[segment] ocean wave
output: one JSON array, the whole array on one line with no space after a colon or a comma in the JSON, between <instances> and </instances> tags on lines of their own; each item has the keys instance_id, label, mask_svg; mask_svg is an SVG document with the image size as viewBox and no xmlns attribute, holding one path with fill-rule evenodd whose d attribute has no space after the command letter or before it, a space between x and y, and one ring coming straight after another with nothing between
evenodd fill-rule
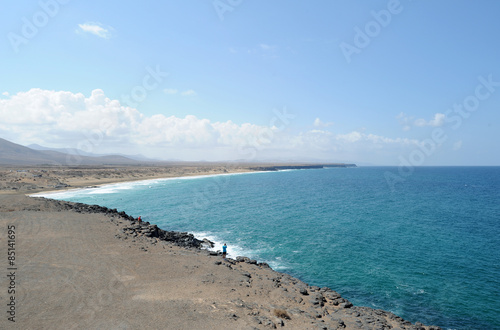
<instances>
[{"instance_id":1,"label":"ocean wave","mask_svg":"<svg viewBox=\"0 0 500 330\"><path fill-rule=\"evenodd\" d=\"M201 240L205 238L213 242L215 247L207 249L210 251L222 251L222 247L225 242L227 246L227 257L235 259L239 256L257 260L259 262L264 262L268 264L272 269L277 270L284 270L290 268L284 264L280 257L277 257L273 260L268 260L260 258L259 250L245 248L235 243L231 239L225 240L214 234L210 232L191 232L196 238Z\"/></svg>"},{"instance_id":2,"label":"ocean wave","mask_svg":"<svg viewBox=\"0 0 500 330\"><path fill-rule=\"evenodd\" d=\"M125 190L129 190L144 186L148 186L148 188L152 188L156 185L163 184L170 181L193 180L218 177L223 176L230 176L252 174L261 173L265 173L265 171L261 171L259 172L222 173L220 174L199 175L163 178L150 179L135 181L129 181L117 183L105 184L97 186L92 186L81 188L77 188L60 191L49 191L28 195L31 197L43 197L57 199L74 198L72 197L84 196L94 194L110 194L119 192Z\"/></svg>"},{"instance_id":3,"label":"ocean wave","mask_svg":"<svg viewBox=\"0 0 500 330\"><path fill-rule=\"evenodd\" d=\"M196 238L201 240L205 238L213 242L215 247L207 249L210 251L222 251L222 247L224 243L227 245L227 257L234 259L239 256L245 256L250 258L254 258L254 254L252 250L246 249L234 243L230 240L224 240L214 234L207 232L191 232Z\"/></svg>"}]
</instances>

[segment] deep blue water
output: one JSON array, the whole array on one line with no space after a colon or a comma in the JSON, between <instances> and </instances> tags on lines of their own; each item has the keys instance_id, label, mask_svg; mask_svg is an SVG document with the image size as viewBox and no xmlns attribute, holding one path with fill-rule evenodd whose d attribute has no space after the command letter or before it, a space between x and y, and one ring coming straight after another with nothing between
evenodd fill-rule
<instances>
[{"instance_id":1,"label":"deep blue water","mask_svg":"<svg viewBox=\"0 0 500 330\"><path fill-rule=\"evenodd\" d=\"M101 205L125 211L168 230L189 231L220 243L227 242L230 256L244 255L269 263L274 269L291 274L311 285L331 287L355 304L388 310L406 319L453 329L500 329L500 167L418 167L392 190L385 177L387 171L397 174L399 169L388 167L360 167L270 172L150 181L112 185L100 188L64 192L48 197Z\"/></svg>"}]
</instances>

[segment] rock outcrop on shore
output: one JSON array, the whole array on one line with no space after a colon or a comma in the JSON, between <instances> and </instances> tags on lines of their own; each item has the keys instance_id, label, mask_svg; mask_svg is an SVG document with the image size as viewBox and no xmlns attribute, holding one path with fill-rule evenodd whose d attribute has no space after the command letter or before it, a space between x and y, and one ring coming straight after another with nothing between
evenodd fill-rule
<instances>
[{"instance_id":1,"label":"rock outcrop on shore","mask_svg":"<svg viewBox=\"0 0 500 330\"><path fill-rule=\"evenodd\" d=\"M214 285L230 286L233 293L219 299L211 304L215 310L231 307L225 317L228 322L234 322L232 328L257 329L278 328L305 329L441 329L434 326L425 326L419 323L413 324L390 312L355 306L332 289L311 286L289 275L274 271L265 263L261 263L243 256L232 259L222 259L219 252L204 249L214 246L212 242L195 238L192 234L165 230L147 222L139 222L137 218L115 209L110 209L102 206L51 200L43 198L36 198L37 202L25 209L33 211L53 210L58 212L67 211L81 214L104 215L119 230L114 236L118 241L140 243L139 250L149 253L152 248L160 246L167 247L177 246L182 250L199 255L205 260L207 269L202 281L203 287ZM209 270L215 266L219 270ZM190 276L188 271L184 276Z\"/></svg>"}]
</instances>

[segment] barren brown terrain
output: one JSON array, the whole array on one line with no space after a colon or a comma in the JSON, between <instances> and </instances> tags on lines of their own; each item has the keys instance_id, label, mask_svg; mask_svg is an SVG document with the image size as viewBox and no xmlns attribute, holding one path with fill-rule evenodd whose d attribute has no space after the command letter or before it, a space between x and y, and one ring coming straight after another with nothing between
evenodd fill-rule
<instances>
[{"instance_id":1,"label":"barren brown terrain","mask_svg":"<svg viewBox=\"0 0 500 330\"><path fill-rule=\"evenodd\" d=\"M250 170L246 168L221 166L207 168L192 167L176 168L126 168L119 170L112 168L53 168L3 169L0 178L0 226L1 230L0 267L5 275L0 277L0 300L4 310L0 319L0 329L264 329L278 328L297 329L429 329L436 328L408 322L389 312L354 306L332 289L310 286L291 276L274 271L266 265L247 258L223 259L219 254L194 247L179 246L179 241L169 241L153 224L137 222L133 217L102 208L40 198L27 197L24 193L49 189L61 189L66 185L73 187L161 177L218 173ZM15 251L13 260L7 259L8 251ZM14 300L14 309L7 305Z\"/></svg>"}]
</instances>

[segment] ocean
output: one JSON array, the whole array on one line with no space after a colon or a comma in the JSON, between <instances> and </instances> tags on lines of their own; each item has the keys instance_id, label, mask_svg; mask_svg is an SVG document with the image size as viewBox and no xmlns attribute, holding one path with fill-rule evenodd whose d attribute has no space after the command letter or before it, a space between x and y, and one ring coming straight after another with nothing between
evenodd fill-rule
<instances>
[{"instance_id":1,"label":"ocean","mask_svg":"<svg viewBox=\"0 0 500 330\"><path fill-rule=\"evenodd\" d=\"M395 183L387 182L387 173L399 174L397 167L359 167L277 171L153 180L109 185L97 188L73 190L44 195L51 198L101 205L121 211L158 225L161 229L191 232L200 238L206 237L217 243L216 250L227 242L229 257L244 255L270 264L273 269L290 274L311 285L328 286L356 305L388 310L410 321L441 326L446 329L500 329L500 167L416 167Z\"/></svg>"}]
</instances>

